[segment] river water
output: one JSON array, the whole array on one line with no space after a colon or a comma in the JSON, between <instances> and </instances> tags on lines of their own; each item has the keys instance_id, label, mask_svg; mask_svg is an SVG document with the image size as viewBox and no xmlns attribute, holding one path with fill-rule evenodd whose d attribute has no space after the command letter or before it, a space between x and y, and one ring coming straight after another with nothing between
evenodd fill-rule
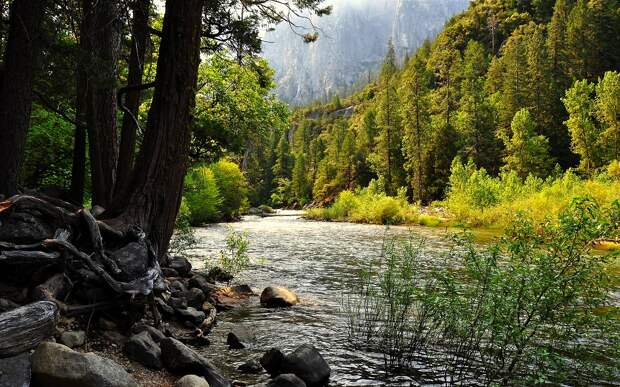
<instances>
[{"instance_id":1,"label":"river water","mask_svg":"<svg viewBox=\"0 0 620 387\"><path fill-rule=\"evenodd\" d=\"M273 346L289 352L303 343L313 344L323 355L332 369L331 385L409 385L413 382L405 375L386 375L383 371L383 356L354 349L348 339L346 318L341 311L341 302L357 272L363 265L380 256L384 238L416 236L426 240L423 255L425 259L436 260L448 246L444 238L446 231L439 229L396 227L308 221L301 219L299 212L279 212L277 216L264 218L252 216L245 217L241 222L214 225L196 229L200 244L190 254L195 267L203 266L205 257L215 257L225 246L225 238L231 230L246 232L250 243L249 254L253 260L250 269L239 275L233 282L249 284L259 295L263 288L271 285L288 287L299 296L301 303L293 308L272 310L260 307L258 297L247 306L218 314L218 323L209 337L213 343L202 352L233 379L251 384L266 380L266 375L253 376L241 375L235 368L252 357L256 359ZM256 339L249 348L241 350L229 350L225 339L232 327L244 326L256 335Z\"/></svg>"}]
</instances>

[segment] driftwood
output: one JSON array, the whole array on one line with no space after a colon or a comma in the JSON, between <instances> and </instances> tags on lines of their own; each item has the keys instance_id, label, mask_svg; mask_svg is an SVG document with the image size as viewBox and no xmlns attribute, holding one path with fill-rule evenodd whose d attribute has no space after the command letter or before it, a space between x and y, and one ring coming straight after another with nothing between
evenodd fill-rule
<instances>
[{"instance_id":1,"label":"driftwood","mask_svg":"<svg viewBox=\"0 0 620 387\"><path fill-rule=\"evenodd\" d=\"M55 303L47 301L43 301L34 303L0 314L0 358L10 357L27 351L35 347L43 340L52 336L54 332L58 308Z\"/></svg>"}]
</instances>

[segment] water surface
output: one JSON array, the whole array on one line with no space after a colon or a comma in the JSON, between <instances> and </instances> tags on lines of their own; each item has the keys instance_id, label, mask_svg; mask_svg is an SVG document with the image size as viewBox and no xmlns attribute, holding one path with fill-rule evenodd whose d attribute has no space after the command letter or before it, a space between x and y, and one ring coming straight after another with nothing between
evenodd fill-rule
<instances>
[{"instance_id":1,"label":"water surface","mask_svg":"<svg viewBox=\"0 0 620 387\"><path fill-rule=\"evenodd\" d=\"M242 375L235 369L249 358L258 358L273 346L289 352L302 343L313 344L323 355L332 368L331 385L409 385L412 381L405 375L384 375L382 355L356 351L348 340L346 322L340 308L343 297L361 266L380 256L383 242L388 237L408 237L412 235L426 239L423 255L425 259L436 260L446 249L445 230L440 229L396 227L308 221L301 219L299 212L280 212L278 216L265 218L249 216L236 223L218 224L196 229L200 244L191 252L194 266L201 267L205 257L215 257L225 246L225 238L231 230L246 232L250 243L251 268L237 277L234 282L250 284L258 294L264 287L272 285L288 287L300 297L301 304L292 308L272 310L260 307L257 297L249 306L218 314L218 324L210 336L212 344L202 352L232 378L249 383L264 381L267 375L253 376ZM257 337L251 348L241 350L229 350L225 342L227 334L234 326L242 326L252 331Z\"/></svg>"}]
</instances>

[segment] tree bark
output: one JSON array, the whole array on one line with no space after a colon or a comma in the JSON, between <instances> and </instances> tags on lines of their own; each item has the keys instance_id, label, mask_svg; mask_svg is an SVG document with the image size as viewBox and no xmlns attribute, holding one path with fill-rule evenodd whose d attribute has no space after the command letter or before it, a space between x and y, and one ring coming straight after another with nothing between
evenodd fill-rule
<instances>
[{"instance_id":1,"label":"tree bark","mask_svg":"<svg viewBox=\"0 0 620 387\"><path fill-rule=\"evenodd\" d=\"M167 0L155 84L155 89L149 114L141 151L137 160L132 179L132 185L128 194L118 203L122 212L118 218L129 224L137 224L146 232L157 254L160 258L166 251L173 232L176 216L180 205L184 176L186 172L191 133L192 112L194 107L198 68L200 60L200 36L203 4L204 0L187 0L181 1Z\"/></svg>"},{"instance_id":2,"label":"tree bark","mask_svg":"<svg viewBox=\"0 0 620 387\"><path fill-rule=\"evenodd\" d=\"M33 84L33 78L37 53L36 45L40 31L44 8L44 0L14 0L11 6L9 33L0 82L0 195L10 196L16 193L20 170L23 159L32 106Z\"/></svg>"},{"instance_id":3,"label":"tree bark","mask_svg":"<svg viewBox=\"0 0 620 387\"><path fill-rule=\"evenodd\" d=\"M76 92L75 119L76 122L74 134L74 141L70 195L71 201L78 205L82 205L84 201L84 193L86 166L86 127L84 126L86 121L86 114L87 83L85 71L82 63L78 63L78 67L76 73L77 81ZM82 38L80 44L82 50L85 45Z\"/></svg>"},{"instance_id":4,"label":"tree bark","mask_svg":"<svg viewBox=\"0 0 620 387\"><path fill-rule=\"evenodd\" d=\"M120 48L120 21L118 15L119 11L117 1L111 0L83 0L84 20L82 27L81 37L85 42L87 85L86 100L86 121L88 130L92 185L93 205L100 205L107 209L111 204L115 186L118 155L118 148L116 106L118 59Z\"/></svg>"},{"instance_id":5,"label":"tree bark","mask_svg":"<svg viewBox=\"0 0 620 387\"><path fill-rule=\"evenodd\" d=\"M0 314L0 358L13 356L27 351L34 348L42 341L50 337L54 334L58 309L56 305L52 302L46 301L40 301Z\"/></svg>"},{"instance_id":6,"label":"tree bark","mask_svg":"<svg viewBox=\"0 0 620 387\"><path fill-rule=\"evenodd\" d=\"M129 185L134 159L137 129L136 122L140 105L141 89L134 88L127 91L124 103L125 106L130 113L125 112L122 123L116 187L116 194L121 194L126 191ZM142 84L146 47L148 43L149 29L149 13L151 4L151 0L137 0L132 4L133 18L131 49L127 82L130 86Z\"/></svg>"}]
</instances>

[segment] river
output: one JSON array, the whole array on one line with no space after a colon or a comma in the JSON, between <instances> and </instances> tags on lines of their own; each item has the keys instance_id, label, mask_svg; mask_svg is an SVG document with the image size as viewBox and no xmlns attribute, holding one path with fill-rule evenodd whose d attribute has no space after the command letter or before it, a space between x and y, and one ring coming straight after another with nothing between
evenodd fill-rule
<instances>
[{"instance_id":1,"label":"river","mask_svg":"<svg viewBox=\"0 0 620 387\"><path fill-rule=\"evenodd\" d=\"M416 235L426 240L423 257L433 261L447 249L444 229L396 227L308 221L301 219L299 212L279 212L277 216L264 218L253 216L244 217L240 222L214 225L195 229L200 243L190 253L195 268L204 265L204 257L214 257L225 245L225 238L231 230L246 232L250 243L249 254L253 260L250 269L239 275L233 282L250 284L258 295L264 287L272 285L288 287L300 297L301 304L291 308L272 310L260 307L257 297L249 306L218 314L218 324L210 335L211 345L203 350L203 354L210 359L232 378L250 384L266 380L266 375L254 376L242 375L235 369L249 358L259 358L268 349L275 347L287 352L304 343L313 344L323 355L332 368L331 385L410 385L413 381L404 375L385 375L383 371L383 356L355 350L348 341L346 319L341 312L341 301L356 273L364 263L379 257L385 237ZM256 340L249 349L229 350L226 344L226 337L231 328L240 325L246 327L256 335Z\"/></svg>"}]
</instances>

